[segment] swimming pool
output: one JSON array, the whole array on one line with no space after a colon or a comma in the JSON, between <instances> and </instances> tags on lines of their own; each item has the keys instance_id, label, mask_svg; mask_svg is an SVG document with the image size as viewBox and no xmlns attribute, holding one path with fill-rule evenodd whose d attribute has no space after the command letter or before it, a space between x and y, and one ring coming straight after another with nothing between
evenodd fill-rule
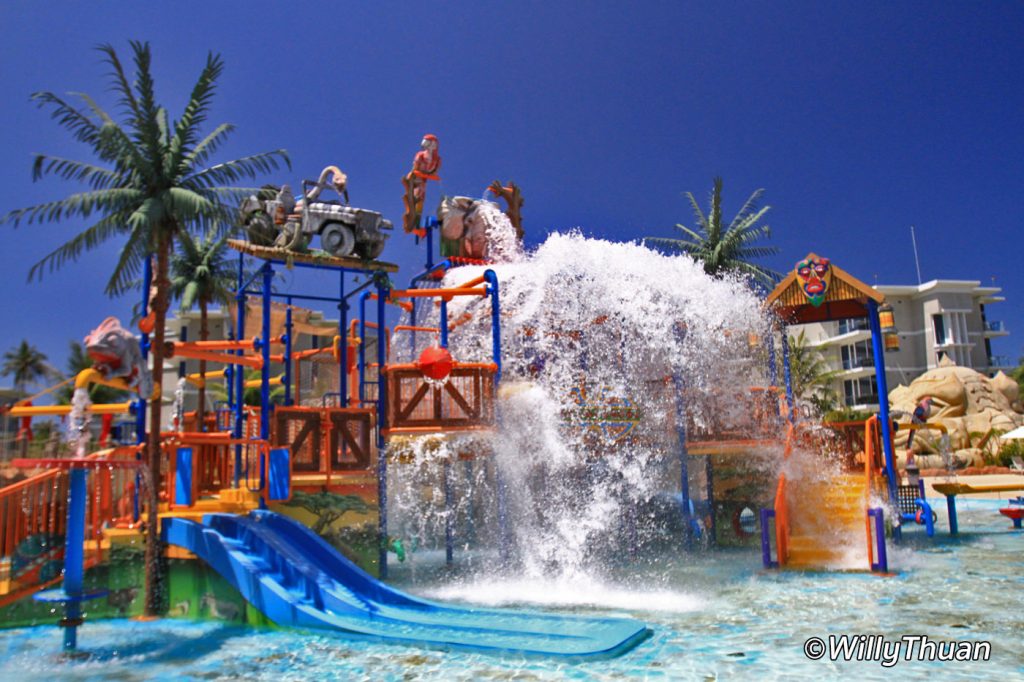
<instances>
[{"instance_id":1,"label":"swimming pool","mask_svg":"<svg viewBox=\"0 0 1024 682\"><path fill-rule=\"evenodd\" d=\"M476 680L481 679L774 679L855 677L859 679L925 678L948 680L1015 679L1024 674L1024 533L1009 531L1009 522L997 514L997 501L965 500L960 502L962 536L949 538L941 511L937 536L929 541L919 529L908 530L904 546L890 548L895 577L847 573L766 572L761 569L758 550L731 549L655 563L645 570L621 570L603 584L546 584L450 573L426 554L394 570L392 581L410 591L433 598L561 613L632 616L649 623L653 636L619 659L581 664L556 664L551 661L425 650L350 640L332 633L250 628L170 619L147 623L119 620L88 622L79 633L82 650L74 659L60 656L61 632L51 625L0 631L0 679L59 679L258 679ZM888 669L879 662L811 661L803 653L807 638L846 634L882 635L890 641L906 635L924 635L939 641L991 641L991 660L976 662L938 662L900 661Z\"/></svg>"}]
</instances>

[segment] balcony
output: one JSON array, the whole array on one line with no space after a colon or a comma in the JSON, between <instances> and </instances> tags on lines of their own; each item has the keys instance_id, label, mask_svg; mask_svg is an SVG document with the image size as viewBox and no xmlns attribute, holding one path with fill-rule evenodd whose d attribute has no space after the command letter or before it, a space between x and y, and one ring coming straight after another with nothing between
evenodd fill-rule
<instances>
[{"instance_id":1,"label":"balcony","mask_svg":"<svg viewBox=\"0 0 1024 682\"><path fill-rule=\"evenodd\" d=\"M1008 331L1002 321L986 321L984 324L984 336L988 338L1008 335Z\"/></svg>"},{"instance_id":2,"label":"balcony","mask_svg":"<svg viewBox=\"0 0 1024 682\"><path fill-rule=\"evenodd\" d=\"M843 370L849 370L869 368L874 368L874 358L869 356L870 357L857 357L850 359L843 359Z\"/></svg>"},{"instance_id":3,"label":"balcony","mask_svg":"<svg viewBox=\"0 0 1024 682\"><path fill-rule=\"evenodd\" d=\"M838 333L841 335L853 332L866 330L870 330L869 321L865 318L858 318L856 319L852 319L840 320L838 324Z\"/></svg>"},{"instance_id":4,"label":"balcony","mask_svg":"<svg viewBox=\"0 0 1024 682\"><path fill-rule=\"evenodd\" d=\"M822 348L832 346L837 346L846 345L862 341L866 341L871 339L871 333L869 329L854 329L839 333L835 336L820 338L808 345L813 348Z\"/></svg>"},{"instance_id":5,"label":"balcony","mask_svg":"<svg viewBox=\"0 0 1024 682\"><path fill-rule=\"evenodd\" d=\"M991 369L1013 369L1019 365L1012 360L1010 356L1004 355L993 355L988 358L988 364Z\"/></svg>"}]
</instances>

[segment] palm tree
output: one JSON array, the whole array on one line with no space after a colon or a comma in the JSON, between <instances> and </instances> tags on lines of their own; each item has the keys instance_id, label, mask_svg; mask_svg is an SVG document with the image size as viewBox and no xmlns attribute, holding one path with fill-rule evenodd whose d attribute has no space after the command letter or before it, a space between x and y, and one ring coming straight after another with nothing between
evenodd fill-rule
<instances>
[{"instance_id":1,"label":"palm tree","mask_svg":"<svg viewBox=\"0 0 1024 682\"><path fill-rule=\"evenodd\" d=\"M770 288L780 276L777 272L748 262L753 259L774 255L779 251L777 247L759 246L754 245L759 239L770 237L770 226L757 224L771 207L767 206L759 208L758 203L765 190L759 189L752 194L726 228L722 226L722 178L714 178L710 201L709 213L705 215L692 193L686 193L694 213L698 229L692 229L681 224L675 225L685 236L681 239L647 237L643 243L662 248L670 252L686 254L701 262L706 273L712 276L720 276L726 273L737 273L750 277L756 282Z\"/></svg>"},{"instance_id":2,"label":"palm tree","mask_svg":"<svg viewBox=\"0 0 1024 682\"><path fill-rule=\"evenodd\" d=\"M789 358L794 398L799 402L805 402L811 405L822 414L835 409L838 403L838 397L830 385L839 372L830 369L820 352L811 347L804 330L800 330L799 335L789 337Z\"/></svg>"},{"instance_id":3,"label":"palm tree","mask_svg":"<svg viewBox=\"0 0 1024 682\"><path fill-rule=\"evenodd\" d=\"M211 303L227 305L232 301L237 274L226 255L227 233L218 235L216 230L210 230L201 240L195 239L190 235L183 235L179 240L179 250L172 256L170 268L171 272L171 296L180 300L180 310L184 312L190 310L198 303L200 311L200 341L208 341L208 308ZM199 429L203 430L205 410L205 386L206 360L199 360L200 381L199 385L197 413Z\"/></svg>"},{"instance_id":4,"label":"palm tree","mask_svg":"<svg viewBox=\"0 0 1024 682\"><path fill-rule=\"evenodd\" d=\"M114 48L107 44L99 47L110 70L110 84L125 119L119 123L86 94L69 95L67 99L51 92L37 92L32 98L78 141L84 143L99 162L90 163L43 155L34 158L33 179L49 174L87 185L88 190L54 201L10 212L3 221L15 224L80 218L95 223L43 258L30 270L29 279L54 270L113 239L124 240L116 265L105 289L111 296L125 293L148 259L155 255L153 312L155 320L152 354L157 389L162 384L166 315L169 305L169 260L173 241L189 231L233 222L233 204L254 191L230 185L278 168L280 162L289 164L285 150L277 150L207 166L208 160L234 129L231 124L220 124L205 136L201 135L224 64L218 55L210 53L178 121L171 121L165 108L157 104L148 43L130 42L136 74L130 81ZM155 615L161 608L162 571L158 566L157 496L160 485L161 401L152 399L147 459L151 474L146 552L146 614Z\"/></svg>"},{"instance_id":5,"label":"palm tree","mask_svg":"<svg viewBox=\"0 0 1024 682\"><path fill-rule=\"evenodd\" d=\"M0 368L0 375L13 377L16 389L23 395L27 392L28 385L55 374L53 367L47 362L47 356L24 339L19 345L6 352L3 357L3 364Z\"/></svg>"}]
</instances>

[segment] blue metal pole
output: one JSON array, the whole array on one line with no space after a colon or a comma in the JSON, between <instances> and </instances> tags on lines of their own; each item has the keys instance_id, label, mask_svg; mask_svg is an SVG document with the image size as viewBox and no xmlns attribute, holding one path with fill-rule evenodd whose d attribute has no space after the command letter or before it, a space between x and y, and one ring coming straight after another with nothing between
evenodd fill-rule
<instances>
[{"instance_id":1,"label":"blue metal pole","mask_svg":"<svg viewBox=\"0 0 1024 682\"><path fill-rule=\"evenodd\" d=\"M717 543L717 520L713 487L713 464L711 455L705 455L706 490L706 494L709 511L710 525L708 529L709 533L709 542L712 547Z\"/></svg>"},{"instance_id":2,"label":"blue metal pole","mask_svg":"<svg viewBox=\"0 0 1024 682\"><path fill-rule=\"evenodd\" d=\"M136 404L136 444L142 444L146 442L146 425L147 401L149 396L140 396ZM143 318L149 314L149 296L152 283L152 257L147 257L144 262L143 275L143 290L140 310ZM133 497L133 520L137 522L140 517L140 494L142 479L140 471L136 469L135 480L135 487ZM140 347L144 363L148 364L150 345L149 334L141 333ZM136 460L142 460L142 449L140 448L136 454Z\"/></svg>"},{"instance_id":3,"label":"blue metal pole","mask_svg":"<svg viewBox=\"0 0 1024 682\"><path fill-rule=\"evenodd\" d=\"M958 535L958 523L956 507L956 495L948 495L946 496L949 527L949 531L951 535Z\"/></svg>"},{"instance_id":4,"label":"blue metal pole","mask_svg":"<svg viewBox=\"0 0 1024 682\"><path fill-rule=\"evenodd\" d=\"M761 545L763 565L766 569L776 567L777 563L772 560L771 545L769 526L769 519L774 518L775 514L773 509L764 508L760 510L761 534Z\"/></svg>"},{"instance_id":5,"label":"blue metal pole","mask_svg":"<svg viewBox=\"0 0 1024 682\"><path fill-rule=\"evenodd\" d=\"M885 540L884 513L882 508L869 509L869 514L873 515L875 523L875 534L877 542L877 556L878 560L876 566L878 571L884 573L888 572L887 552Z\"/></svg>"},{"instance_id":6,"label":"blue metal pole","mask_svg":"<svg viewBox=\"0 0 1024 682\"><path fill-rule=\"evenodd\" d=\"M272 285L273 273L272 267L268 261L263 267L263 294L262 301L261 350L262 358L260 400L261 405L260 422L260 436L262 440L269 440L270 432L270 396L271 314L271 299L270 294Z\"/></svg>"},{"instance_id":7,"label":"blue metal pole","mask_svg":"<svg viewBox=\"0 0 1024 682\"><path fill-rule=\"evenodd\" d=\"M448 325L447 302L443 297L440 301L439 312L439 320L440 340L439 338L440 347L444 348L448 348Z\"/></svg>"},{"instance_id":8,"label":"blue metal pole","mask_svg":"<svg viewBox=\"0 0 1024 682\"><path fill-rule=\"evenodd\" d=\"M186 377L186 361L184 360L179 361L178 374L179 379ZM180 330L180 341L187 342L188 337L187 328L187 322L182 321L183 325Z\"/></svg>"},{"instance_id":9,"label":"blue metal pole","mask_svg":"<svg viewBox=\"0 0 1024 682\"><path fill-rule=\"evenodd\" d=\"M80 601L82 596L84 569L84 554L87 469L74 467L69 472L70 495L67 514L65 553L65 566L63 586L65 594L69 598L65 605L64 636L63 645L65 650L74 650L77 644L77 628L81 621Z\"/></svg>"},{"instance_id":10,"label":"blue metal pole","mask_svg":"<svg viewBox=\"0 0 1024 682\"><path fill-rule=\"evenodd\" d=\"M792 377L787 329L784 325L781 330L782 355L784 374L785 390L789 421L793 422L795 418L794 411L794 400L792 384Z\"/></svg>"},{"instance_id":11,"label":"blue metal pole","mask_svg":"<svg viewBox=\"0 0 1024 682\"><path fill-rule=\"evenodd\" d=\"M501 348L500 308L499 285L497 274L492 270L488 269L484 274L484 278L488 285L488 293L491 298L492 348L492 358L497 367L497 371L495 377L495 390L500 382L502 373Z\"/></svg>"},{"instance_id":12,"label":"blue metal pole","mask_svg":"<svg viewBox=\"0 0 1024 682\"><path fill-rule=\"evenodd\" d=\"M889 410L887 382L884 359L884 344L878 312L878 304L873 300L868 300L868 314L871 333L879 403L879 418L886 463L886 472L891 503L896 505L898 499L895 460L892 442L892 424ZM898 525L894 525L894 539L900 540L900 530Z\"/></svg>"},{"instance_id":13,"label":"blue metal pole","mask_svg":"<svg viewBox=\"0 0 1024 682\"><path fill-rule=\"evenodd\" d=\"M378 429L377 433L378 447L378 508L379 570L381 579L387 579L387 545L388 535L387 512L387 457L384 431L387 427L387 396L386 377L384 372L385 360L385 342L384 328L386 323L385 306L389 291L378 281L377 286L377 321L378 325L377 346L378 371L377 376L378 385L377 410Z\"/></svg>"},{"instance_id":14,"label":"blue metal pole","mask_svg":"<svg viewBox=\"0 0 1024 682\"><path fill-rule=\"evenodd\" d=\"M234 406L235 416L233 434L234 438L239 439L243 436L244 391L245 372L242 365L234 365L234 374L235 388L234 395L235 401ZM245 320L246 298L244 292L244 254L240 253L238 268L238 290L236 294L236 340L241 340L245 338ZM240 445L236 445L234 467L233 486L236 490L240 485L242 465L242 450ZM240 349L235 353L240 356L245 352Z\"/></svg>"},{"instance_id":15,"label":"blue metal pole","mask_svg":"<svg viewBox=\"0 0 1024 682\"><path fill-rule=\"evenodd\" d=\"M284 342L285 349L284 350L284 405L292 406L292 385L293 381L292 374L292 337L293 333L292 310L292 297L286 297L286 316Z\"/></svg>"},{"instance_id":16,"label":"blue metal pole","mask_svg":"<svg viewBox=\"0 0 1024 682\"><path fill-rule=\"evenodd\" d=\"M681 511L684 525L684 545L687 550L691 550L693 542L692 525L692 520L690 512L690 501L688 467L688 453L687 446L685 405L683 399L683 383L681 377L675 372L673 378L675 397L675 415L677 436L679 444Z\"/></svg>"},{"instance_id":17,"label":"blue metal pole","mask_svg":"<svg viewBox=\"0 0 1024 682\"><path fill-rule=\"evenodd\" d=\"M451 476L451 461L446 459L443 466L444 488L445 520L445 550L446 564L451 565L453 561L454 527L454 519L453 494Z\"/></svg>"},{"instance_id":18,"label":"blue metal pole","mask_svg":"<svg viewBox=\"0 0 1024 682\"><path fill-rule=\"evenodd\" d=\"M431 218L426 220L426 269L430 270L433 266L433 234L436 223L435 219Z\"/></svg>"},{"instance_id":19,"label":"blue metal pole","mask_svg":"<svg viewBox=\"0 0 1024 682\"><path fill-rule=\"evenodd\" d=\"M343 270L339 276L339 331L341 350L341 359L338 370L339 374L339 407L348 407L347 365L348 345L347 339L348 313L348 305L345 299L345 274ZM340 447L345 448L343 440Z\"/></svg>"}]
</instances>

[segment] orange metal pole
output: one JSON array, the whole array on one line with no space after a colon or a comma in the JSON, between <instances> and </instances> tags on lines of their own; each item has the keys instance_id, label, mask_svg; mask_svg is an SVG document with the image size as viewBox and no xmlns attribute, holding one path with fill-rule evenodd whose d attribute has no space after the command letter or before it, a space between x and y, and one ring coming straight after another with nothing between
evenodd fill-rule
<instances>
[{"instance_id":1,"label":"orange metal pole","mask_svg":"<svg viewBox=\"0 0 1024 682\"><path fill-rule=\"evenodd\" d=\"M391 292L391 296L397 298L448 298L456 296L486 296L488 293L486 287L459 287L455 288L435 289L421 289L395 290Z\"/></svg>"},{"instance_id":2,"label":"orange metal pole","mask_svg":"<svg viewBox=\"0 0 1024 682\"><path fill-rule=\"evenodd\" d=\"M185 349L181 350L175 349L175 353L174 357L183 357L191 359L204 360L231 365L240 365L258 369L262 368L262 358L258 356L240 356L194 349Z\"/></svg>"}]
</instances>

